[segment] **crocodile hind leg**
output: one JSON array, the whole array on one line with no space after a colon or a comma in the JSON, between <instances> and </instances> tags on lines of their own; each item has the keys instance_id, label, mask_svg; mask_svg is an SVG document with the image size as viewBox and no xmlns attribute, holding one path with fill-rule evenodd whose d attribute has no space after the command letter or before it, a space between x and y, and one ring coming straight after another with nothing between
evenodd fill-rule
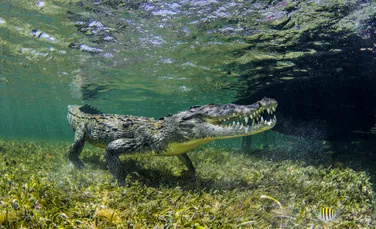
<instances>
[{"instance_id":1,"label":"crocodile hind leg","mask_svg":"<svg viewBox=\"0 0 376 229\"><path fill-rule=\"evenodd\" d=\"M79 156L83 149L85 144L84 133L84 129L83 125L79 125L76 130L75 133L75 142L71 145L70 146L67 154L69 159L73 164L76 168L80 168L84 167L84 165L82 161L80 160Z\"/></svg>"},{"instance_id":2,"label":"crocodile hind leg","mask_svg":"<svg viewBox=\"0 0 376 229\"><path fill-rule=\"evenodd\" d=\"M106 149L105 156L106 161L109 169L112 174L117 181L120 186L124 186L125 184L126 171L123 169L123 165L120 159L119 160L119 155L125 153L129 153L133 152L137 149L137 145L135 140L134 139L130 139L124 138L125 139L120 139L113 141L109 143Z\"/></svg>"},{"instance_id":3,"label":"crocodile hind leg","mask_svg":"<svg viewBox=\"0 0 376 229\"><path fill-rule=\"evenodd\" d=\"M178 157L181 162L188 168L188 172L193 175L195 174L195 169L192 162L186 153L184 154L178 156Z\"/></svg>"}]
</instances>

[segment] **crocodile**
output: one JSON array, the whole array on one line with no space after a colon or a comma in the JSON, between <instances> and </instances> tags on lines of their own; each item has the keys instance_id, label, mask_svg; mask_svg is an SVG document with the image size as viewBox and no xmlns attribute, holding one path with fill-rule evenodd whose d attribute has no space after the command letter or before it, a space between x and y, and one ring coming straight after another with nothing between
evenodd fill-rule
<instances>
[{"instance_id":1,"label":"crocodile","mask_svg":"<svg viewBox=\"0 0 376 229\"><path fill-rule=\"evenodd\" d=\"M87 105L81 106L69 104L67 118L75 133L74 142L69 148L67 153L70 161L77 168L85 167L79 157L86 141L95 146L105 148L105 157L108 168L119 185L124 185L127 174L118 155L129 153L149 153L164 156L177 156L188 169L188 173L195 174L195 169L187 153L199 146L217 139L233 138L252 135L268 130L275 126L277 120L275 114L277 101L270 98L265 98L250 105L223 104L219 105L211 104L200 106L192 106L187 110L155 120L151 118L126 115L110 114L103 114L94 108Z\"/></svg>"}]
</instances>

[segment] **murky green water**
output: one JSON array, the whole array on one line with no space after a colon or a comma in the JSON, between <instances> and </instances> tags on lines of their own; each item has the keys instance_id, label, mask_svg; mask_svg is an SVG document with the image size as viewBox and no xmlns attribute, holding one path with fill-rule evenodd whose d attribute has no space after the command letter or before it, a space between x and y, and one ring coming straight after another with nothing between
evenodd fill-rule
<instances>
[{"instance_id":1,"label":"murky green water","mask_svg":"<svg viewBox=\"0 0 376 229\"><path fill-rule=\"evenodd\" d=\"M374 193L376 149L375 143L376 87L376 2L355 0L333 1L193 0L171 1L139 0L1 0L0 8L0 228L38 227L91 228L96 226L126 228L180 228L288 228L315 227L351 228L358 224L365 228L375 226ZM197 180L186 179L178 161L166 158L151 159L142 155L121 159L137 171L127 177L128 187L113 186L101 149L86 147L82 157L88 168L81 173L69 167L65 155L74 135L67 122L67 105L73 104L94 106L103 112L152 117L156 118L184 110L193 105L215 103L252 103L266 96L279 100L278 122L274 130L243 141L241 154L236 150L200 149L192 158L198 172ZM327 221L320 219L317 213L323 207L330 207L340 212L338 218ZM215 143L222 148L241 148L240 139Z\"/></svg>"},{"instance_id":2,"label":"murky green water","mask_svg":"<svg viewBox=\"0 0 376 229\"><path fill-rule=\"evenodd\" d=\"M230 77L220 68L226 57L228 51L247 45L242 41L235 41L230 44L212 35L205 29L198 28L203 16L208 16L205 11L213 11L211 3L199 2L190 5L194 11L185 10L181 3L156 3L149 6L145 3L140 9L132 9L141 3L126 3L106 1L86 1L2 1L1 6L1 19L0 24L2 49L1 54L1 110L3 117L1 121L1 135L8 137L33 137L64 139L71 135L65 123L66 105L88 103L100 107L105 112L114 112L157 117L184 109L191 105L217 102L226 103L235 100L236 90L231 84L237 81L236 77ZM70 43L83 44L101 50L97 54L69 48ZM79 28L80 23L87 27L87 31Z\"/></svg>"},{"instance_id":3,"label":"murky green water","mask_svg":"<svg viewBox=\"0 0 376 229\"><path fill-rule=\"evenodd\" d=\"M342 51L338 44L325 43L325 32L352 31L342 38L346 43L351 35L365 36L366 22L373 14L375 10L372 2L345 1L332 4L326 1L218 1L128 1L31 1L1 1L0 29L1 57L1 108L0 134L5 137L30 137L54 139L66 139L71 135L65 123L66 105L88 103L108 113L119 113L158 117L184 109L193 104L228 103L248 96L275 84L297 78L305 78L308 69L299 65L299 57L315 58L318 52L330 54ZM325 11L326 7L338 10L337 15L326 18L312 17L315 13ZM322 37L311 42L303 42L308 33ZM327 25L326 31L314 30Z\"/></svg>"}]
</instances>

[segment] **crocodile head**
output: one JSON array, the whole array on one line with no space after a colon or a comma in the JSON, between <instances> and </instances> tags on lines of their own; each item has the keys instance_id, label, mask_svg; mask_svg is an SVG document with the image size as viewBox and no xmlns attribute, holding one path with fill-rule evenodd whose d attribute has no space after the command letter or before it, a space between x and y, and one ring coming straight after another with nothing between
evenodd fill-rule
<instances>
[{"instance_id":1,"label":"crocodile head","mask_svg":"<svg viewBox=\"0 0 376 229\"><path fill-rule=\"evenodd\" d=\"M217 139L234 138L256 134L270 129L276 125L276 118L274 114L277 106L277 101L269 98L263 98L262 100L250 105L242 105L230 104L216 105L212 104L201 106L194 106L185 111L183 111L165 118L166 129L169 129L170 142L175 142L169 148L177 154L185 152L198 146ZM167 123L173 124L173 127Z\"/></svg>"}]
</instances>

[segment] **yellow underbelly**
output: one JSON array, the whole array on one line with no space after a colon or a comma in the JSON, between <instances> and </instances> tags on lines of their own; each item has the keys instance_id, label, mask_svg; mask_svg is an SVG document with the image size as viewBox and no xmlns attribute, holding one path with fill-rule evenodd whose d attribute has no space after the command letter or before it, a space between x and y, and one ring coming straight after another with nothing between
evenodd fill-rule
<instances>
[{"instance_id":1,"label":"yellow underbelly","mask_svg":"<svg viewBox=\"0 0 376 229\"><path fill-rule=\"evenodd\" d=\"M214 140L215 139L197 139L199 140L194 140L186 142L176 143L170 143L168 146L167 150L160 154L158 155L165 156L177 156L185 153L196 148L201 145L205 144Z\"/></svg>"},{"instance_id":2,"label":"yellow underbelly","mask_svg":"<svg viewBox=\"0 0 376 229\"><path fill-rule=\"evenodd\" d=\"M142 153L151 155L170 156L177 156L185 153L196 148L201 145L205 144L214 140L215 139L211 139L207 138L209 139L200 139L184 142L179 143L179 142L170 143L167 148L167 150L160 153L153 151L146 151L140 153ZM107 143L96 141L89 141L91 140L87 141L92 145L105 149L107 147ZM132 152L135 153L137 152Z\"/></svg>"}]
</instances>

